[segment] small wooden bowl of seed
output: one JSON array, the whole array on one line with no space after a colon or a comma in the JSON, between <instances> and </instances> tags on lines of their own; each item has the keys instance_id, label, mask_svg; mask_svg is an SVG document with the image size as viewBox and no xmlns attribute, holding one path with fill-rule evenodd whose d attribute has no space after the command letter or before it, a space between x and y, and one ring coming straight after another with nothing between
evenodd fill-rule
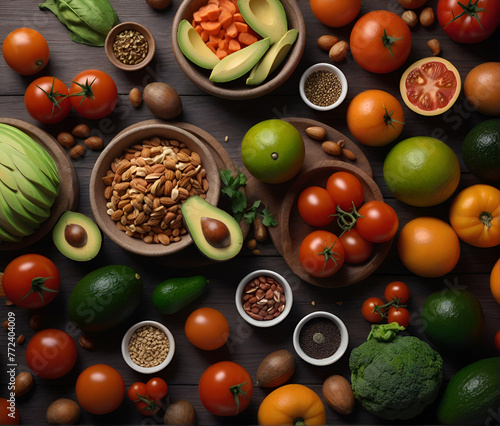
<instances>
[{"instance_id":1,"label":"small wooden bowl of seed","mask_svg":"<svg viewBox=\"0 0 500 426\"><path fill-rule=\"evenodd\" d=\"M175 352L175 341L173 335L167 327L157 321L146 320L138 323L131 327L125 334L122 340L121 349L123 358L129 367L140 373L147 374L156 373L166 367L171 361Z\"/></svg>"},{"instance_id":2,"label":"small wooden bowl of seed","mask_svg":"<svg viewBox=\"0 0 500 426\"><path fill-rule=\"evenodd\" d=\"M347 79L340 69L333 65L328 63L318 63L308 68L302 75L299 84L299 92L302 99L310 108L321 111L329 111L339 106L344 100L347 94L348 88Z\"/></svg>"},{"instance_id":3,"label":"small wooden bowl of seed","mask_svg":"<svg viewBox=\"0 0 500 426\"><path fill-rule=\"evenodd\" d=\"M117 25L111 29L106 38L105 43L105 51L110 62L118 68L125 71L135 71L143 68L149 64L153 58L155 53L155 41L151 32L143 25L133 22L125 22Z\"/></svg>"},{"instance_id":4,"label":"small wooden bowl of seed","mask_svg":"<svg viewBox=\"0 0 500 426\"><path fill-rule=\"evenodd\" d=\"M257 270L243 277L236 290L235 301L237 309L242 318L250 324L257 327L271 327L283 321L291 310L293 302L293 295L291 287L285 278L273 271L269 270Z\"/></svg>"}]
</instances>

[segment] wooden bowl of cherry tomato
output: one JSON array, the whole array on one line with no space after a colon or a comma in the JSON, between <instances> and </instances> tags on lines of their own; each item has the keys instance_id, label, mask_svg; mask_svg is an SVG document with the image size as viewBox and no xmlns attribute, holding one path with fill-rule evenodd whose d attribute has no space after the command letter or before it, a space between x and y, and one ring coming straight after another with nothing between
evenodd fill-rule
<instances>
[{"instance_id":1,"label":"wooden bowl of cherry tomato","mask_svg":"<svg viewBox=\"0 0 500 426\"><path fill-rule=\"evenodd\" d=\"M280 224L282 231L283 257L295 274L305 281L321 287L342 287L356 283L366 278L378 268L388 253L399 225L398 217L394 210L384 202L379 188L372 178L355 166L338 160L328 160L314 165L303 171L298 179L294 183L283 200L280 215Z\"/></svg>"}]
</instances>

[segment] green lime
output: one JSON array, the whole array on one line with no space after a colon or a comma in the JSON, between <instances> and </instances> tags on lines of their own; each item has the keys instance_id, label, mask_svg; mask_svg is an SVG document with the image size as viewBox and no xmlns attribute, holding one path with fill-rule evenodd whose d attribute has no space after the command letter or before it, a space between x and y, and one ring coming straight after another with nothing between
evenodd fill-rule
<instances>
[{"instance_id":1,"label":"green lime","mask_svg":"<svg viewBox=\"0 0 500 426\"><path fill-rule=\"evenodd\" d=\"M477 343L483 329L484 323L483 312L480 304L475 295L466 290L450 289L436 292L430 295L424 303L421 314L422 324L426 336L437 346L443 349L450 350L455 350L468 348Z\"/></svg>"},{"instance_id":2,"label":"green lime","mask_svg":"<svg viewBox=\"0 0 500 426\"><path fill-rule=\"evenodd\" d=\"M388 188L395 197L401 201L413 206L424 207L432 206L442 203L451 196L457 187L460 179L460 166L457 156L446 144L439 140L431 137L419 136L404 140L395 145L386 156L383 167L384 180Z\"/></svg>"},{"instance_id":3,"label":"green lime","mask_svg":"<svg viewBox=\"0 0 500 426\"><path fill-rule=\"evenodd\" d=\"M302 137L298 130L292 125L285 121L277 119L270 119L256 124L248 130L243 139L241 145L241 154L243 163L249 172L256 178L264 182L271 183L282 183L291 179L298 173L302 166L305 155L305 149Z\"/></svg>"},{"instance_id":4,"label":"green lime","mask_svg":"<svg viewBox=\"0 0 500 426\"><path fill-rule=\"evenodd\" d=\"M500 181L500 138L499 134L500 126L500 119L490 119L482 122L475 126L466 136L462 145L462 157L465 165L471 173L480 178L496 182Z\"/></svg>"}]
</instances>

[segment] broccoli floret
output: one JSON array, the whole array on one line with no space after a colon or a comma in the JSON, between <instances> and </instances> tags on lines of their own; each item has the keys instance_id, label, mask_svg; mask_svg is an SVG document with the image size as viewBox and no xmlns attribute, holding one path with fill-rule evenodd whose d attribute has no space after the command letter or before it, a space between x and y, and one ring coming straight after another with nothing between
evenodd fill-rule
<instances>
[{"instance_id":1,"label":"broccoli floret","mask_svg":"<svg viewBox=\"0 0 500 426\"><path fill-rule=\"evenodd\" d=\"M369 340L351 351L349 362L352 387L355 396L361 403L366 410L384 419L390 420L399 419L409 419L419 414L436 398L443 381L443 362L441 356L426 343L416 337L408 336L396 336L394 332L389 338L386 332L389 325L374 325Z\"/></svg>"}]
</instances>

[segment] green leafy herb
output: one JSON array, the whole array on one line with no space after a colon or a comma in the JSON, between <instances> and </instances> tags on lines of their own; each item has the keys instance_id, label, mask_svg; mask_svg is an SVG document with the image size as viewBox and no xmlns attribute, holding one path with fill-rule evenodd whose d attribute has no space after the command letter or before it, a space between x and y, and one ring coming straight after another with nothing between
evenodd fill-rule
<instances>
[{"instance_id":1,"label":"green leafy herb","mask_svg":"<svg viewBox=\"0 0 500 426\"><path fill-rule=\"evenodd\" d=\"M228 197L231 202L231 208L234 217L238 222L243 218L248 223L253 223L258 215L262 216L262 223L266 226L275 226L278 224L268 209L262 205L264 204L259 200L255 201L252 206L248 207L248 201L245 195L240 189L246 185L247 179L243 172L238 172L236 176L233 176L231 170L227 169L223 170L221 168L220 174L223 185L221 192Z\"/></svg>"},{"instance_id":2,"label":"green leafy herb","mask_svg":"<svg viewBox=\"0 0 500 426\"><path fill-rule=\"evenodd\" d=\"M96 46L104 46L106 37L109 32L119 21L116 13L108 0L47 0L38 6L42 10L47 9L53 12L57 17L70 31L70 37L74 42Z\"/></svg>"}]
</instances>

